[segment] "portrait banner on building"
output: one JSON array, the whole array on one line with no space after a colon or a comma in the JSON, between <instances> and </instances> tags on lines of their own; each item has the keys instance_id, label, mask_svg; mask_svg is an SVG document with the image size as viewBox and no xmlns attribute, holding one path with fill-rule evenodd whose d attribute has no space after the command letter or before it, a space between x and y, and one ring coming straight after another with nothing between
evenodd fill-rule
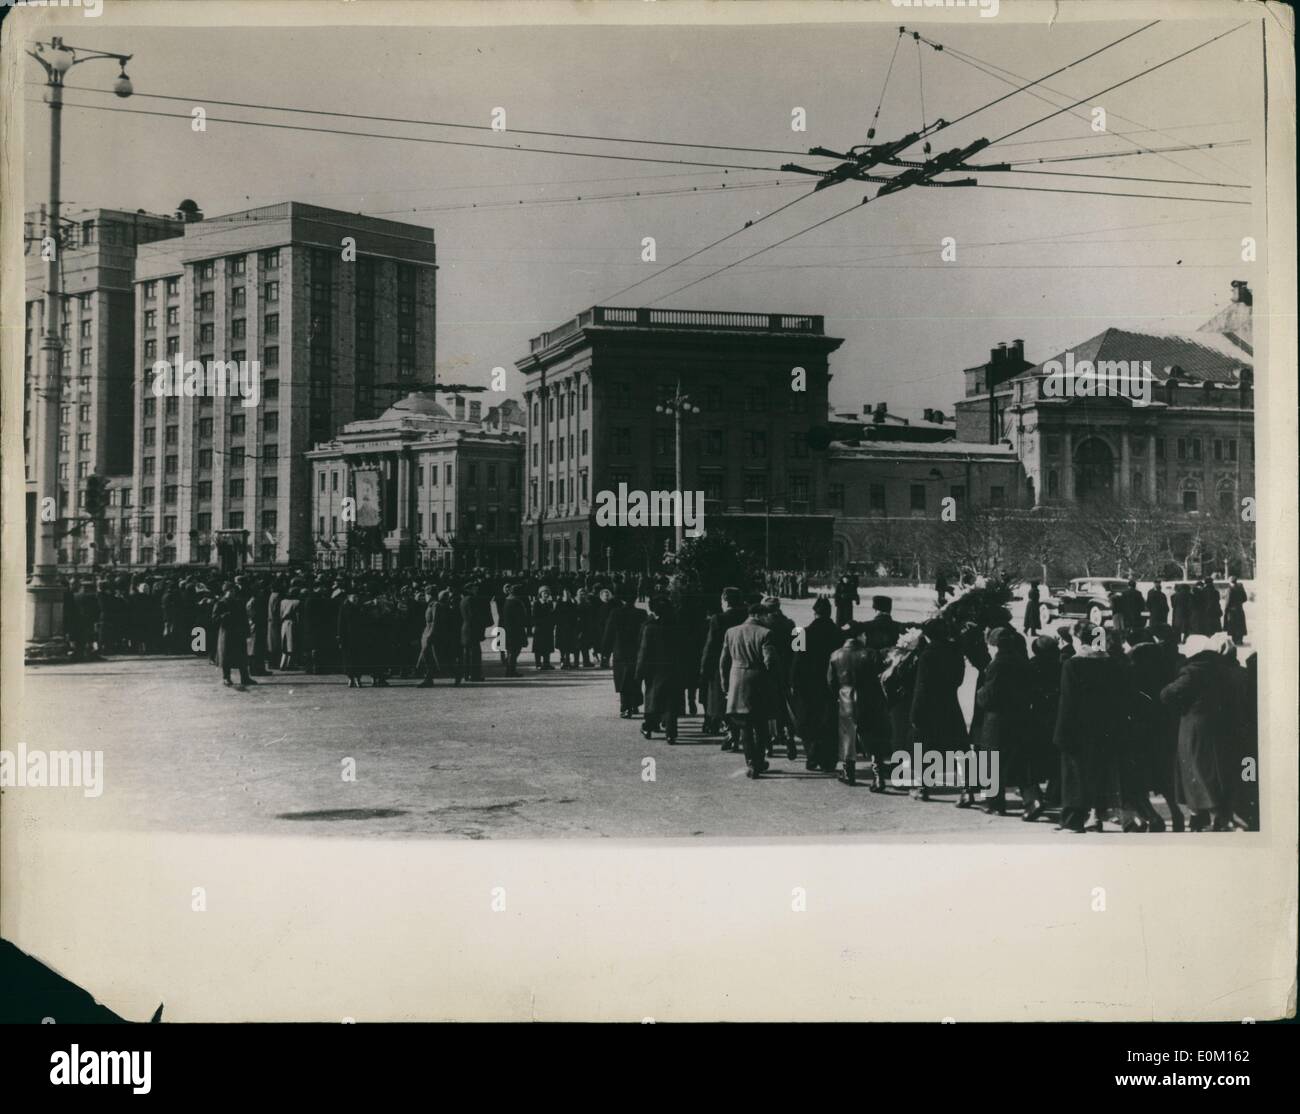
<instances>
[{"instance_id":1,"label":"portrait banner on building","mask_svg":"<svg viewBox=\"0 0 1300 1114\"><path fill-rule=\"evenodd\" d=\"M378 527L381 521L381 477L377 471L359 471L354 474L354 487L357 517L356 522L358 527Z\"/></svg>"}]
</instances>

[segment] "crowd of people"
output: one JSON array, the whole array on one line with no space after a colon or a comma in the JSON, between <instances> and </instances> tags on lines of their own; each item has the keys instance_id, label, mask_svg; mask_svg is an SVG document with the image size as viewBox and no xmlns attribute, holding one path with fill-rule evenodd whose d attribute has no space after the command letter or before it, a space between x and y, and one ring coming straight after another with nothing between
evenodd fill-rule
<instances>
[{"instance_id":1,"label":"crowd of people","mask_svg":"<svg viewBox=\"0 0 1300 1114\"><path fill-rule=\"evenodd\" d=\"M919 800L956 791L958 806L1006 815L1008 786L1017 789L1026 822L1055 816L1064 831L1101 830L1112 817L1127 831L1164 831L1167 821L1152 805L1152 793L1164 798L1173 831L1258 827L1255 654L1240 659L1246 593L1234 579L1224 612L1203 602L1187 610L1179 596L1202 597L1181 584L1170 602L1158 583L1143 598L1133 583L1114 600L1109 626L1082 621L1042 634L1037 584L1030 585L1022 634L1011 625L1006 582L962 584L953 601L919 624L895 621L891 596L873 595L871 619L854 619L859 585L849 576L812 602L813 620L801 629L783 612L780 597L800 598L809 588L802 574L768 572L753 593L729 587L716 597L677 577L618 573L448 571L247 573L229 577L205 569L185 576L134 574L72 580L65 594L65 625L77 656L129 653L204 653L219 667L224 684L241 689L277 672L338 673L353 687L386 687L398 677L428 688L440 677L456 685L484 681L484 640L512 679L526 651L533 671L610 669L622 719L639 719L642 736L676 742L682 717L699 717L699 735L719 739L721 751L743 753L749 778L761 779L777 754L856 786L859 766L869 766L872 792L906 791ZM997 784L931 783L899 752L997 756ZM968 723L957 698L970 667L976 675L973 715Z\"/></svg>"}]
</instances>

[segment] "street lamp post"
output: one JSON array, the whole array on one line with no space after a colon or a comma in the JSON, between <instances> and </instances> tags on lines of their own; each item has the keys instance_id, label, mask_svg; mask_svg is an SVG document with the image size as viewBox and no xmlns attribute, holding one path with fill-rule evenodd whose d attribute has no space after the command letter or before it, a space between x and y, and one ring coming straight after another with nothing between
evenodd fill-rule
<instances>
[{"instance_id":1,"label":"street lamp post","mask_svg":"<svg viewBox=\"0 0 1300 1114\"><path fill-rule=\"evenodd\" d=\"M656 412L663 414L671 413L674 420L675 480L678 503L675 519L675 552L680 553L683 545L684 529L682 510L683 490L682 467L682 414L699 414L700 408L692 403L689 396L683 393L679 375L674 394L656 406Z\"/></svg>"},{"instance_id":2,"label":"street lamp post","mask_svg":"<svg viewBox=\"0 0 1300 1114\"><path fill-rule=\"evenodd\" d=\"M78 63L100 59L116 60L122 68L113 90L120 97L129 97L134 90L124 68L132 56L67 46L58 36L47 42L37 42L26 52L43 67L46 77L46 102L50 108L49 196L46 231L48 241L43 247L46 269L43 330L37 397L39 452L37 458L37 536L33 574L28 590L27 658L58 658L66 655L68 648L64 632L63 591L57 572L58 530L61 510L58 471L59 410L62 392L62 299L59 251L61 146L64 75Z\"/></svg>"}]
</instances>

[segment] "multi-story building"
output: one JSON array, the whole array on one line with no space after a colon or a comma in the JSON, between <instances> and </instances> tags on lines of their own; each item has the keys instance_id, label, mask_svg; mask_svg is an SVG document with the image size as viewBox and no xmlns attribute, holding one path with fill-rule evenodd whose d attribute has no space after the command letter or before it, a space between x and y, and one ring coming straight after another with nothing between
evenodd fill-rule
<instances>
[{"instance_id":1,"label":"multi-story building","mask_svg":"<svg viewBox=\"0 0 1300 1114\"><path fill-rule=\"evenodd\" d=\"M917 546L926 546L929 535L910 527L968 515L976 508L1023 509L1028 502L1027 484L1019 461L1012 447L971 442L862 439L859 443L833 443L828 454L828 506L835 515L832 564L840 569L852 563L880 567L892 574L909 576L918 556Z\"/></svg>"},{"instance_id":2,"label":"multi-story building","mask_svg":"<svg viewBox=\"0 0 1300 1114\"><path fill-rule=\"evenodd\" d=\"M113 560L118 554L117 540L109 529L85 522L87 480L92 476L111 482L119 500L130 491L121 483L131 469L134 345L132 276L138 246L181 235L185 217L106 209L75 210L63 220L57 238L50 235L44 210L29 211L25 218L26 281L24 443L28 501L29 564L35 526L37 424L36 391L40 374L47 252L53 250L60 263L64 313L59 329L62 343L62 397L59 405L58 464L60 515L70 520L59 549L62 565L93 565Z\"/></svg>"},{"instance_id":3,"label":"multi-story building","mask_svg":"<svg viewBox=\"0 0 1300 1114\"><path fill-rule=\"evenodd\" d=\"M436 249L432 229L293 202L287 202L188 223L183 238L143 248L136 260L135 530L130 558L136 564L274 564L313 559L309 448L351 421L373 417L410 390L434 382ZM247 362L257 379L256 406L228 393L157 397L153 389L155 361Z\"/></svg>"},{"instance_id":4,"label":"multi-story building","mask_svg":"<svg viewBox=\"0 0 1300 1114\"><path fill-rule=\"evenodd\" d=\"M598 526L596 497L602 492L676 490L674 418L660 408L680 389L700 411L682 416L682 489L703 492L706 532L725 532L775 566L825 558L830 546L832 517L827 506L825 452L810 447L809 431L826 423L829 356L843 340L825 335L821 316L593 306L555 329L531 339L529 354L515 364L526 377L525 563L573 569L645 568L659 564L674 527Z\"/></svg>"},{"instance_id":5,"label":"multi-story building","mask_svg":"<svg viewBox=\"0 0 1300 1114\"><path fill-rule=\"evenodd\" d=\"M522 432L496 432L491 416L483 418L475 401L467 417L463 398L453 400L453 414L427 394L411 393L378 418L347 423L333 439L307 452L312 471L311 487L314 560L317 566L390 569L413 566L458 569L477 566L505 570L519 567L523 444Z\"/></svg>"},{"instance_id":6,"label":"multi-story building","mask_svg":"<svg viewBox=\"0 0 1300 1114\"><path fill-rule=\"evenodd\" d=\"M1232 304L1194 332L1153 332L1111 328L1010 378L1000 387L995 440L1012 448L1023 466L1033 505L1066 506L1095 499L1193 512L1234 512L1254 490L1253 381L1249 286L1234 282ZM1085 360L1099 371L1150 367L1149 397L1140 404L1121 394L1104 397L1064 397L1048 385L1049 367L1079 366ZM981 385L968 376L967 398L957 404L958 434L974 441L987 420L988 402Z\"/></svg>"}]
</instances>

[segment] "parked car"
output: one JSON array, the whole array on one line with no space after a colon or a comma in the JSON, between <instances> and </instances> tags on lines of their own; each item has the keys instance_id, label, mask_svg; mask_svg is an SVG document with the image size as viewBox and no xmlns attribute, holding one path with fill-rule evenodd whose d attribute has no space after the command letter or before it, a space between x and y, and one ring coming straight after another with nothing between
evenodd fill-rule
<instances>
[{"instance_id":1,"label":"parked car","mask_svg":"<svg viewBox=\"0 0 1300 1114\"><path fill-rule=\"evenodd\" d=\"M1085 619L1096 625L1100 625L1112 617L1111 596L1125 590L1128 584L1127 579L1111 577L1079 577L1071 580L1066 588L1058 593L1055 598L1057 615L1063 619Z\"/></svg>"}]
</instances>

